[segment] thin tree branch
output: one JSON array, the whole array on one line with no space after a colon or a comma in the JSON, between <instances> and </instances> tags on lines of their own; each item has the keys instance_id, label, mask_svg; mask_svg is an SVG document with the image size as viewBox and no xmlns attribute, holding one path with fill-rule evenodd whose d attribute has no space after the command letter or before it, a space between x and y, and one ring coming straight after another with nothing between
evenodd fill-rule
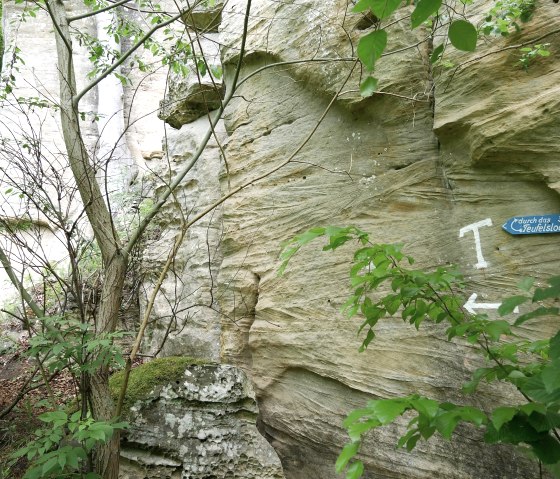
<instances>
[{"instance_id":1,"label":"thin tree branch","mask_svg":"<svg viewBox=\"0 0 560 479\"><path fill-rule=\"evenodd\" d=\"M330 62L356 62L357 58L353 57L344 57L340 58L314 58L299 60L285 61L268 64L261 67L252 72L246 76L238 82L238 87L244 83L252 77L261 72L267 69L272 68L279 66L291 65L296 64L317 62L321 63Z\"/></svg>"},{"instance_id":2,"label":"thin tree branch","mask_svg":"<svg viewBox=\"0 0 560 479\"><path fill-rule=\"evenodd\" d=\"M143 319L138 331L134 345L126 363L123 382L119 395L116 411L116 417L120 417L128 384L130 372L134 361L140 348L149 319L154 306L157 295L159 291L183 241L188 227L184 225L177 237L172 248L169 252L165 265L162 269L152 292L145 311Z\"/></svg>"},{"instance_id":3,"label":"thin tree branch","mask_svg":"<svg viewBox=\"0 0 560 479\"><path fill-rule=\"evenodd\" d=\"M124 249L125 255L129 255L135 245L149 224L165 203L173 192L192 168L198 161L200 157L205 150L214 129L218 123L226 107L232 98L236 88L231 88L219 109L215 113L210 120L210 126L206 132L193 156L192 160L180 171L162 195L158 201L146 215L132 235ZM247 36L248 22L252 0L248 0L245 15L242 47L234 76L234 83L236 85L244 56L245 38Z\"/></svg>"},{"instance_id":4,"label":"thin tree branch","mask_svg":"<svg viewBox=\"0 0 560 479\"><path fill-rule=\"evenodd\" d=\"M475 62L479 61L488 56L514 49L518 49L528 45L536 43L552 35L560 33L560 28L558 28L542 35L536 38L514 45L512 45L491 51L477 57L467 60L456 67L453 75L466 65Z\"/></svg>"},{"instance_id":5,"label":"thin tree branch","mask_svg":"<svg viewBox=\"0 0 560 479\"><path fill-rule=\"evenodd\" d=\"M44 317L44 312L31 297L27 290L24 287L17 277L12 267L10 262L5 253L3 248L0 245L0 262L13 285L15 286L19 293L21 297L28 305L33 312L37 317Z\"/></svg>"},{"instance_id":6,"label":"thin tree branch","mask_svg":"<svg viewBox=\"0 0 560 479\"><path fill-rule=\"evenodd\" d=\"M315 126L302 142L285 161L262 174L239 186L213 203L187 223L187 228L191 226L229 198L242 190L267 177L279 170L291 162L309 141L320 125L336 100L352 74L359 60L356 60L348 75L339 90L333 97Z\"/></svg>"},{"instance_id":7,"label":"thin tree branch","mask_svg":"<svg viewBox=\"0 0 560 479\"><path fill-rule=\"evenodd\" d=\"M132 0L122 0L120 1L98 10L71 17L68 17L68 23L69 23L96 15L107 11L130 2Z\"/></svg>"},{"instance_id":8,"label":"thin tree branch","mask_svg":"<svg viewBox=\"0 0 560 479\"><path fill-rule=\"evenodd\" d=\"M98 77L91 82L78 93L76 95L72 100L73 107L77 108L80 101L86 93L87 93L104 79L115 71L119 67L141 46L158 30L174 22L183 16L185 12L182 12L155 26L151 29L134 45L126 52L110 67Z\"/></svg>"},{"instance_id":9,"label":"thin tree branch","mask_svg":"<svg viewBox=\"0 0 560 479\"><path fill-rule=\"evenodd\" d=\"M39 370L39 365L37 365L35 369L29 377L24 383L20 390L12 402L5 408L0 412L0 419L2 419L12 411L13 409L25 395L30 391L37 388L41 387L41 383L31 387L28 386L34 378Z\"/></svg>"}]
</instances>

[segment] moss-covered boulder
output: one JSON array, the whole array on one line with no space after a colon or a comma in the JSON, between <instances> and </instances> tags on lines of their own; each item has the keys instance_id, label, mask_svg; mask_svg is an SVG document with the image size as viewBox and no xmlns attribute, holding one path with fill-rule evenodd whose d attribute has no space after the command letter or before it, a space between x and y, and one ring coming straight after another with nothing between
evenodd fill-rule
<instances>
[{"instance_id":1,"label":"moss-covered boulder","mask_svg":"<svg viewBox=\"0 0 560 479\"><path fill-rule=\"evenodd\" d=\"M123 409L125 415L136 402L149 398L151 394L157 394L162 387L167 384L182 380L185 376L185 372L188 367L195 365L212 364L195 358L177 356L177 357L158 358L144 364L133 369L130 374ZM116 402L124 381L124 371L119 371L112 376L109 382L111 393Z\"/></svg>"},{"instance_id":2,"label":"moss-covered boulder","mask_svg":"<svg viewBox=\"0 0 560 479\"><path fill-rule=\"evenodd\" d=\"M208 364L190 358L172 357L152 361L133 370L130 377L125 406L127 418L131 426L123 436L121 451L121 479L167 479L181 477L192 479L242 477L246 479L284 479L282 467L274 450L258 431L256 425L258 411L252 386L242 370L230 365ZM117 397L123 382L123 373L117 373L110 380L112 394Z\"/></svg>"}]
</instances>

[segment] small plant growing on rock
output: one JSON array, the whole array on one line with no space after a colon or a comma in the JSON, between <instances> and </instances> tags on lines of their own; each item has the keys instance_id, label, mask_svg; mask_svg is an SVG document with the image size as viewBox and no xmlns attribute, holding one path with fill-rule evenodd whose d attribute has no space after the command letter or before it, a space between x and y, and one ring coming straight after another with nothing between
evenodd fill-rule
<instances>
[{"instance_id":1,"label":"small plant growing on rock","mask_svg":"<svg viewBox=\"0 0 560 479\"><path fill-rule=\"evenodd\" d=\"M506 36L513 32L520 32L521 28L520 24L529 21L535 9L535 4L534 0L500 0L495 3L493 8L489 11L480 29L481 33L485 35L497 35Z\"/></svg>"},{"instance_id":2,"label":"small plant growing on rock","mask_svg":"<svg viewBox=\"0 0 560 479\"><path fill-rule=\"evenodd\" d=\"M539 57L546 57L550 56L550 52L548 49L551 43L547 43L543 44L537 44L529 47L525 47L520 49L521 55L519 62L524 70L528 71L530 65Z\"/></svg>"}]
</instances>

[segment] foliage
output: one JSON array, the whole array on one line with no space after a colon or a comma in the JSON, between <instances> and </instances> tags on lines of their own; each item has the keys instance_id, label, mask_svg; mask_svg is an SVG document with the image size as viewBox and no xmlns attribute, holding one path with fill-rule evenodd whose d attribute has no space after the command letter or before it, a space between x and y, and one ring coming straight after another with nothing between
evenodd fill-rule
<instances>
[{"instance_id":1,"label":"foliage","mask_svg":"<svg viewBox=\"0 0 560 479\"><path fill-rule=\"evenodd\" d=\"M93 417L95 422L76 426L78 431L95 431L119 413L110 399L108 373L125 364L118 343L124 336L116 330L120 317L125 280L153 219L201 155L236 88L245 50L245 42L251 2L247 3L241 44L235 74L217 114L212 114L207 136L200 143L199 151L175 173L171 171L156 202L146 201L131 208L135 213L122 214L107 178L109 160L114 159L120 144L98 146L106 140L101 133L95 146L83 133L90 130L79 122L99 121L99 114L80 107L80 102L111 74L125 85L140 72L152 73L164 66L171 74L222 77L221 68L207 64L200 39L206 27L188 24L189 12L201 3L175 5L176 11L148 0L128 2L109 2L105 0L83 0L83 8L67 10L62 2L16 0L17 7L12 17L11 37L0 87L0 99L11 120L5 129L10 133L0 140L0 154L8 166L2 171L20 200L14 208L19 216L19 205L30 218L45 218L47 226L66 251L64 272L49 263L39 227L29 227L39 248L18 237L24 226L22 222L3 231L11 244L16 244L23 251L15 268L0 245L0 261L25 304L20 319L32 337L29 354L35 359L36 371L14 400L11 409L32 388L38 385L35 375L42 377L49 394L53 396L49 383L53 374L64 369L71 372L81 407L80 422ZM80 473L96 471L108 479L116 479L118 472L118 428L93 443L87 441L89 436L70 437L81 442L81 449L66 449L45 443L66 438L70 433L38 431L35 461L41 467L32 477L66 474L64 467L76 457L81 460ZM20 80L19 75L24 56L16 44L19 24L36 18L52 32L56 47L55 60L60 92L58 98L16 98ZM61 148L46 149L42 138L43 124L51 119L35 109L46 107L60 115ZM124 121L117 132L120 141L128 128L149 112L134 120L121 111L114 111ZM90 63L90 72L75 69L75 61L78 50L85 51ZM30 270L39 278L40 286L28 291L22 283ZM127 363L131 366L145 330L142 325ZM76 418L72 416L65 424L57 423L55 427L70 430ZM84 460L94 446L95 454ZM137 82L137 88L146 79L147 75ZM162 273L164 277L171 266L166 266ZM19 131L13 131L12 124L19 126Z\"/></svg>"},{"instance_id":2,"label":"foliage","mask_svg":"<svg viewBox=\"0 0 560 479\"><path fill-rule=\"evenodd\" d=\"M113 421L96 420L85 407L70 415L65 405L37 417L46 425L33 431L33 438L25 446L12 454L6 470L10 471L20 457L24 457L31 462L24 479L71 477L92 479L100 476L88 471L91 467L91 453L96 446L108 442L116 431L127 427L126 423ZM81 378L101 367L118 368L124 366L122 351L116 342L124 337L126 333L120 332L96 334L90 324L81 322L68 314L63 317L59 316L40 317L35 319L34 326L37 330L29 339L29 347L24 355L35 359L43 372L43 379L47 381L47 372L51 376L66 369L76 378ZM48 388L51 401L44 400L36 404L54 408L54 399ZM81 395L82 406L85 396Z\"/></svg>"},{"instance_id":3,"label":"foliage","mask_svg":"<svg viewBox=\"0 0 560 479\"><path fill-rule=\"evenodd\" d=\"M13 454L13 462L23 455L32 462L23 479L54 478L61 477L95 479L101 477L94 473L83 473L85 463L97 444L107 442L116 431L128 427L127 423L110 421L96 421L89 414L83 419L80 411L69 415L64 411L59 409L39 415L39 419L45 423L45 427L38 429L34 431L34 439Z\"/></svg>"},{"instance_id":4,"label":"foliage","mask_svg":"<svg viewBox=\"0 0 560 479\"><path fill-rule=\"evenodd\" d=\"M75 319L53 316L40 318L41 331L29 339L30 347L26 354L37 359L42 362L49 372L53 373L68 368L73 374L78 375L82 373L92 372L101 367L121 368L125 365L121 349L115 342L128 334L121 331L110 333L95 333L91 324L81 322Z\"/></svg>"},{"instance_id":5,"label":"foliage","mask_svg":"<svg viewBox=\"0 0 560 479\"><path fill-rule=\"evenodd\" d=\"M498 381L511 384L518 390L522 399L519 404L498 407L489 412L476 407L442 402L416 394L404 397L368 401L367 407L351 412L344 423L351 440L344 448L336 463L337 473L346 470L346 479L357 479L365 471L362 462L356 459L363 434L373 429L389 424L406 414L414 417L407 423L407 431L398 441L397 446L412 450L420 439L427 440L436 433L449 440L460 422L472 424L483 429L485 442L489 444L500 443L528 446L532 454L558 477L560 461L560 438L556 428L560 426L560 331L549 340L527 341L516 335L515 328L536 317L560 314L559 307L542 305L517 317L513 323L504 319L491 319L485 314L470 314L463 309L464 299L461 294L464 279L454 267L440 267L432 271L408 268L415 261L403 254L401 245L371 244L367 234L353 227L345 228L316 228L297 236L286 244L281 255L283 271L291 258L302 246L323 235L329 240L324 250L336 249L351 240L357 240L361 247L355 252L350 274L352 293L342 309L351 317L360 313L364 319L358 331L365 333L360 350L364 350L375 337L374 326L383 318L398 315L418 329L423 321L447 324L447 339L458 337L477 346L489 365L473 371L472 380L463 386L464 393L475 393L481 381ZM534 280L524 279L519 286L521 293L504 300L497 312L502 316L510 315L518 305L530 302L535 303L560 297L560 276L550 278L547 288L533 288Z\"/></svg>"},{"instance_id":6,"label":"foliage","mask_svg":"<svg viewBox=\"0 0 560 479\"><path fill-rule=\"evenodd\" d=\"M495 35L508 36L512 31L521 32L520 22L527 22L531 17L535 8L535 4L534 0L498 0L489 12L480 28L480 32L486 35Z\"/></svg>"},{"instance_id":7,"label":"foliage","mask_svg":"<svg viewBox=\"0 0 560 479\"><path fill-rule=\"evenodd\" d=\"M146 398L154 388L163 384L182 380L185 376L185 371L188 366L197 365L208 364L208 361L201 360L187 357L168 357L164 358L158 358L132 369L130 374L123 411L128 411L135 402ZM123 384L124 376L124 371L119 371L111 376L109 383L112 395L116 399L117 399Z\"/></svg>"},{"instance_id":8,"label":"foliage","mask_svg":"<svg viewBox=\"0 0 560 479\"><path fill-rule=\"evenodd\" d=\"M548 49L551 43L545 43L543 44L538 44L528 47L521 48L520 51L522 54L519 62L524 70L528 71L530 65L536 58L541 57L546 57L550 56L550 52Z\"/></svg>"},{"instance_id":9,"label":"foliage","mask_svg":"<svg viewBox=\"0 0 560 479\"><path fill-rule=\"evenodd\" d=\"M453 47L459 50L469 52L475 51L479 34L487 35L496 34L504 36L509 35L512 30L521 31L520 23L527 22L531 17L535 8L535 0L498 0L488 13L483 24L478 28L469 21L464 14L458 14L459 10L443 4L442 0L419 0L414 2L414 8L410 16L410 29L416 29L425 23L431 30L431 39L443 37L443 41L435 48L431 56L431 63L442 62L441 58L444 52L447 38ZM352 10L357 13L372 13L376 19L374 30L363 35L358 42L357 53L360 60L369 73L362 81L360 88L361 95L365 97L370 96L376 91L378 80L370 74L375 70L375 63L386 53L387 41L387 33L382 23L392 15L402 4L402 0L359 0ZM471 1L461 1L463 10ZM444 34L439 33L443 30Z\"/></svg>"}]
</instances>

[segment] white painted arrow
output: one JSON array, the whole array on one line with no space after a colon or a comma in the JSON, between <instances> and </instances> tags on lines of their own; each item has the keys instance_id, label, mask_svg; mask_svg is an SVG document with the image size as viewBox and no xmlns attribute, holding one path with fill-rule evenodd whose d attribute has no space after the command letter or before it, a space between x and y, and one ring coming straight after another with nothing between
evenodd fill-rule
<instances>
[{"instance_id":1,"label":"white painted arrow","mask_svg":"<svg viewBox=\"0 0 560 479\"><path fill-rule=\"evenodd\" d=\"M467 311L472 314L476 314L475 309L498 309L501 303L477 303L475 302L478 295L474 292L468 299L464 306ZM513 311L515 313L519 313L519 308L515 307Z\"/></svg>"}]
</instances>

